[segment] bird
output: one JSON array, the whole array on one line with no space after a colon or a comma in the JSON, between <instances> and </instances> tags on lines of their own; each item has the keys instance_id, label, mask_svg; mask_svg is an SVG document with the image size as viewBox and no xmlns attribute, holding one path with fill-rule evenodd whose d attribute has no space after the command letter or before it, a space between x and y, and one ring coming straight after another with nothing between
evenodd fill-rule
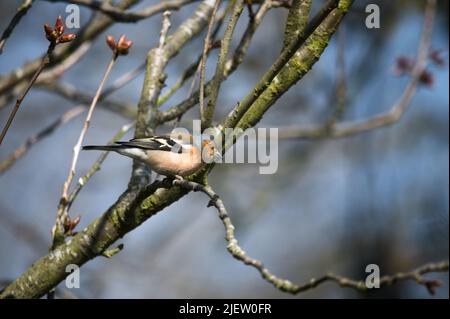
<instances>
[{"instance_id":1,"label":"bird","mask_svg":"<svg viewBox=\"0 0 450 319\"><path fill-rule=\"evenodd\" d=\"M192 135L173 135L155 135L141 138L134 138L128 141L118 141L110 145L91 145L83 146L82 150L89 150L112 151L134 159L147 165L154 171L167 177L181 178L192 174L198 170L205 163L219 162L221 159L221 154L212 140L203 140L200 147L192 144Z\"/></svg>"}]
</instances>

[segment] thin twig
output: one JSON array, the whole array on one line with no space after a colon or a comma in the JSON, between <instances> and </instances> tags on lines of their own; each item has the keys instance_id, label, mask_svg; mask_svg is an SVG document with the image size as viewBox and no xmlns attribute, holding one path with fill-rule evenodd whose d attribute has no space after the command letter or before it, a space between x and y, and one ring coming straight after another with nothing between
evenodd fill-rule
<instances>
[{"instance_id":1,"label":"thin twig","mask_svg":"<svg viewBox=\"0 0 450 319\"><path fill-rule=\"evenodd\" d=\"M91 102L93 93L88 93L82 90L77 89L77 87L69 83L66 83L62 81L47 83L36 84L37 88L44 89L54 94L56 94L69 100L75 102L82 104L89 105ZM118 89L114 89L104 93L100 95L99 102L99 106L109 111L120 115L126 118L133 119L136 115L136 110L134 109L134 105L129 104L125 102L114 99L106 99L106 97ZM125 77L130 73L126 72L128 73L123 74L123 77ZM112 87L107 88L111 89Z\"/></svg>"},{"instance_id":2,"label":"thin twig","mask_svg":"<svg viewBox=\"0 0 450 319\"><path fill-rule=\"evenodd\" d=\"M209 34L209 46L207 47L206 56L203 56L203 52L197 60L185 71L180 79L175 84L167 93L174 89L179 89L176 87L177 83L181 86L187 78L185 77L194 75L186 97L189 100L193 93L196 85L196 80L202 69L202 62L207 60L209 53L214 49L215 49L221 46L215 44L215 40L218 33L223 23L224 19L228 12L232 7L231 2L224 11L217 17L215 22L216 26L214 30L210 36ZM180 113L175 119L173 124L173 128L178 127L182 118L185 113ZM165 122L160 119L159 120L160 125ZM208 33L210 32L209 29L210 26L208 26ZM214 16L218 15L215 12ZM200 83L200 90L202 86ZM203 90L204 88L204 82L203 84ZM212 18L210 22L211 25ZM202 107L199 108L202 110Z\"/></svg>"},{"instance_id":3,"label":"thin twig","mask_svg":"<svg viewBox=\"0 0 450 319\"><path fill-rule=\"evenodd\" d=\"M162 49L164 46L165 45L168 32L169 29L171 25L170 20L171 12L169 11L165 11L163 14L162 28L161 29L160 34L159 45L159 49Z\"/></svg>"},{"instance_id":4,"label":"thin twig","mask_svg":"<svg viewBox=\"0 0 450 319\"><path fill-rule=\"evenodd\" d=\"M260 79L248 95L236 105L223 124L224 127L234 127L253 104L270 84L275 77L302 45L306 40L316 29L320 24L337 6L339 1L333 0L329 0L310 22L303 33L296 35L289 45L284 48L284 49L272 65Z\"/></svg>"},{"instance_id":5,"label":"thin twig","mask_svg":"<svg viewBox=\"0 0 450 319\"><path fill-rule=\"evenodd\" d=\"M333 101L335 101L335 109L332 114L327 121L326 126L328 131L332 131L337 121L341 118L344 113L346 104L347 86L346 82L345 65L345 24L343 23L337 32L336 67L337 81L336 79L335 91L333 95Z\"/></svg>"},{"instance_id":6,"label":"thin twig","mask_svg":"<svg viewBox=\"0 0 450 319\"><path fill-rule=\"evenodd\" d=\"M417 89L421 75L426 66L427 58L431 43L432 30L436 6L436 0L428 0L426 7L421 38L418 46L417 53L418 58L411 74L411 78L398 101L386 112L381 113L362 120L356 120L337 123L329 130L323 125L313 125L308 127L298 128L281 128L279 138L320 138L327 137L340 138L365 132L370 131L374 129L392 124L398 121L407 109Z\"/></svg>"},{"instance_id":7,"label":"thin twig","mask_svg":"<svg viewBox=\"0 0 450 319\"><path fill-rule=\"evenodd\" d=\"M399 101L388 112L377 115L362 121L356 121L348 123L342 123L334 130L333 134L339 137L373 129L382 126L393 123L399 120L408 107L415 93L420 80L420 76L425 68L427 60L427 56L431 43L431 39L434 19L436 8L436 0L428 0L426 7L422 33L417 56L417 61L413 69L410 81L406 87Z\"/></svg>"},{"instance_id":8,"label":"thin twig","mask_svg":"<svg viewBox=\"0 0 450 319\"><path fill-rule=\"evenodd\" d=\"M72 205L79 193L82 189L88 182L96 172L100 170L101 166L106 159L110 152L102 152L101 154L87 172L83 176L78 179L78 182L74 189L70 194L66 203L67 207L67 211L69 211ZM134 122L123 126L117 134L110 140L108 144L112 144L122 138L130 129L134 127L135 123Z\"/></svg>"},{"instance_id":9,"label":"thin twig","mask_svg":"<svg viewBox=\"0 0 450 319\"><path fill-rule=\"evenodd\" d=\"M63 43L71 42L76 38L76 34L64 34L65 27L64 27L61 16L59 16L56 21L54 28L47 24L44 25L45 34L49 44L46 54L42 58L38 67L30 80L23 93L19 96L13 109L4 127L0 136L0 146L4 138L13 121L16 114L22 102L29 91L46 65L50 63L50 58L52 53L57 45Z\"/></svg>"},{"instance_id":10,"label":"thin twig","mask_svg":"<svg viewBox=\"0 0 450 319\"><path fill-rule=\"evenodd\" d=\"M145 68L145 63L143 63L131 71L127 72L118 78L109 86L104 90L100 97L100 100L102 100L117 90L129 83L142 73L142 72Z\"/></svg>"},{"instance_id":11,"label":"thin twig","mask_svg":"<svg viewBox=\"0 0 450 319\"><path fill-rule=\"evenodd\" d=\"M226 234L225 238L228 244L227 249L233 257L247 265L251 266L257 269L265 280L272 284L278 289L287 293L296 294L314 288L327 281L334 281L343 287L347 287L362 291L369 291L369 289L364 281L358 281L345 277L329 273L317 279L312 279L306 284L301 285L295 284L288 280L279 277L270 272L261 261L248 256L246 252L239 246L234 234L235 228L229 216L222 200L214 191L210 186L205 186L195 182L182 179L173 179L172 185L180 187L190 191L199 191L207 195L211 199L207 207L214 206L217 210L225 228ZM435 288L441 285L441 282L434 280L428 280L423 278L423 274L433 272L445 272L449 270L449 262L441 262L439 263L430 263L410 272L402 273L397 273L393 275L384 276L379 279L379 287L391 285L399 281L412 280L416 281L419 285L424 285L432 295ZM166 187L167 179L159 187Z\"/></svg>"},{"instance_id":12,"label":"thin twig","mask_svg":"<svg viewBox=\"0 0 450 319\"><path fill-rule=\"evenodd\" d=\"M186 20L164 41L159 41L165 43L162 48L157 47L149 51L147 55L147 62L145 76L143 86L138 104L138 112L136 121L135 138L142 137L152 133L159 124L159 120L158 99L165 79L165 75L164 71L169 60L175 55L194 37L199 34L208 23L207 18L214 7L210 0L204 0L197 8L190 18ZM134 160L132 177L130 183L134 187L139 187L148 184L150 175L148 167Z\"/></svg>"},{"instance_id":13,"label":"thin twig","mask_svg":"<svg viewBox=\"0 0 450 319\"><path fill-rule=\"evenodd\" d=\"M433 295L435 292L435 288L441 286L441 282L433 279L429 280L423 277L424 274L438 272L449 272L449 265L448 260L436 263L429 263L409 272L401 272L391 275L382 276L378 281L379 287L390 286L400 281L414 280L416 283L425 287L429 293ZM352 288L359 291L373 291L377 289L367 287L365 281L359 280L359 281L331 273L325 275L316 279L312 278L308 283L298 286L293 293L299 293L316 287L324 282L331 281L336 283L342 287Z\"/></svg>"},{"instance_id":14,"label":"thin twig","mask_svg":"<svg viewBox=\"0 0 450 319\"><path fill-rule=\"evenodd\" d=\"M55 121L46 127L36 134L35 134L30 137L7 158L0 163L0 175L4 173L7 170L29 151L31 147L46 137L50 135L58 128L74 119L82 113L85 109L85 107L81 105L72 108L67 111Z\"/></svg>"},{"instance_id":15,"label":"thin twig","mask_svg":"<svg viewBox=\"0 0 450 319\"><path fill-rule=\"evenodd\" d=\"M55 47L55 43L50 43L50 44L46 53L43 57L39 66L23 92L22 93L17 100L13 109L11 112L9 117L0 135L0 145L1 145L6 134L11 125L18 110L22 102L27 94L28 93L42 71L49 62L50 60L50 56Z\"/></svg>"},{"instance_id":16,"label":"thin twig","mask_svg":"<svg viewBox=\"0 0 450 319\"><path fill-rule=\"evenodd\" d=\"M30 149L33 146L44 138L50 135L54 130L67 123L75 117L75 110L80 109L85 109L85 105L77 105L65 113L57 120L36 134L27 139L27 141L19 147L6 159L0 163L0 174L2 174L12 166L15 162L26 154ZM140 74L143 68L142 65L130 71L125 73L114 81L112 84L104 89L99 98L98 102L102 102L108 95L110 95L122 87ZM59 83L55 83L45 87L47 88L51 87L64 96L83 102L88 103L92 100L92 97L76 90L70 86ZM118 103L105 101L106 106L110 109L116 110L126 117L130 117L135 116L135 112L132 112ZM44 73L41 73L41 77L45 74ZM81 112L76 115L82 114ZM36 84L39 82L39 79Z\"/></svg>"},{"instance_id":17,"label":"thin twig","mask_svg":"<svg viewBox=\"0 0 450 319\"><path fill-rule=\"evenodd\" d=\"M172 95L180 88L182 87L187 80L195 74L198 69L199 63L201 59L201 57L198 59L186 68L186 69L171 87L166 90L164 94L161 95L158 99L158 105L162 105L167 102Z\"/></svg>"},{"instance_id":18,"label":"thin twig","mask_svg":"<svg viewBox=\"0 0 450 319\"><path fill-rule=\"evenodd\" d=\"M220 0L215 0L214 8L211 14L208 26L207 33L204 40L202 55L200 62L200 67L199 65L200 71L199 98L200 117L204 122L204 92L205 86L206 64L207 54L209 50L211 43L211 38L216 15L221 2Z\"/></svg>"},{"instance_id":19,"label":"thin twig","mask_svg":"<svg viewBox=\"0 0 450 319\"><path fill-rule=\"evenodd\" d=\"M133 23L150 17L161 12L168 10L178 10L184 6L193 2L200 1L198 0L169 0L161 1L157 4L149 6L140 10L132 12L126 11L111 5L107 2L103 2L94 0L45 0L51 2L67 2L88 7L92 9L97 10L107 15L114 20L118 22L124 22Z\"/></svg>"},{"instance_id":20,"label":"thin twig","mask_svg":"<svg viewBox=\"0 0 450 319\"><path fill-rule=\"evenodd\" d=\"M72 53L78 49L81 44L87 41L91 41L102 33L110 26L114 23L114 20L96 14L88 22L88 23L79 30L79 36L76 41L75 41L69 45L59 47L54 51L50 62L51 66L55 66L71 56ZM12 88L23 83L24 82L29 80L36 71L40 63L41 58L39 58L26 63L18 68L17 68L0 78L0 94L5 94L5 92L9 92ZM117 8L124 9L128 8L136 2L136 0L120 0L117 4Z\"/></svg>"},{"instance_id":21,"label":"thin twig","mask_svg":"<svg viewBox=\"0 0 450 319\"><path fill-rule=\"evenodd\" d=\"M68 57L59 64L55 65L56 66L49 67L41 73L40 77L37 79L36 84L44 82L53 81L57 78L61 77L64 73L76 64L88 51L92 45L93 42L89 40L84 42Z\"/></svg>"},{"instance_id":22,"label":"thin twig","mask_svg":"<svg viewBox=\"0 0 450 319\"><path fill-rule=\"evenodd\" d=\"M85 41L66 59L61 62L53 67L48 67L42 71L35 83L34 86L40 88L48 88L53 82L74 65L87 53L89 48L91 47L92 41ZM5 108L14 98L16 96L21 92L24 83L20 83L12 88L7 94L3 94L0 98L0 109Z\"/></svg>"},{"instance_id":23,"label":"thin twig","mask_svg":"<svg viewBox=\"0 0 450 319\"><path fill-rule=\"evenodd\" d=\"M264 1L258 10L253 20L249 21L246 29L240 41L238 46L235 50L232 58L229 59L225 64L224 79L227 79L237 68L243 61L249 47L250 43L257 28L259 26L268 10L273 7L273 1ZM159 117L160 123L164 123L175 119L186 112L195 105L199 100L199 90L190 94L188 98L182 102L172 107L161 113ZM211 86L212 80L210 80L206 85L205 94L207 94Z\"/></svg>"},{"instance_id":24,"label":"thin twig","mask_svg":"<svg viewBox=\"0 0 450 319\"><path fill-rule=\"evenodd\" d=\"M68 211L81 190L88 182L95 173L100 170L101 166L109 154L109 152L103 152L98 158L85 175L80 178L75 188L69 196L67 207ZM158 106L164 103L174 93L181 87L185 80L191 76L199 64L201 57L187 69L176 83L162 96L158 100ZM105 89L100 98L104 97L119 88L141 72L145 65L142 65L117 79L111 86ZM112 138L108 144L111 144L123 137L130 129L134 127L135 122L125 125L124 125L118 133Z\"/></svg>"},{"instance_id":25,"label":"thin twig","mask_svg":"<svg viewBox=\"0 0 450 319\"><path fill-rule=\"evenodd\" d=\"M1 55L4 49L7 40L10 36L14 29L18 24L22 18L28 11L31 7L33 3L34 0L24 0L21 5L17 8L16 13L5 30L4 31L0 39L0 55Z\"/></svg>"},{"instance_id":26,"label":"thin twig","mask_svg":"<svg viewBox=\"0 0 450 319\"><path fill-rule=\"evenodd\" d=\"M55 225L52 230L53 240L52 249L63 242L64 238L64 230L63 223L68 218L67 211L68 192L72 181L75 174L75 170L82 143L89 127L93 112L100 96L102 90L108 78L114 64L118 56L117 52L114 52L112 57L89 108L88 113L79 137L78 140L73 149L73 155L68 176L64 184L62 193L58 209Z\"/></svg>"},{"instance_id":27,"label":"thin twig","mask_svg":"<svg viewBox=\"0 0 450 319\"><path fill-rule=\"evenodd\" d=\"M213 118L221 84L224 78L224 74L225 64L227 60L227 57L232 40L232 38L235 28L244 8L244 0L237 0L234 6L233 11L230 18L227 26L225 32L224 36L221 42L221 46L214 77L213 78L211 83L210 92L208 97L208 101L202 120L202 126L206 128L210 126Z\"/></svg>"}]
</instances>

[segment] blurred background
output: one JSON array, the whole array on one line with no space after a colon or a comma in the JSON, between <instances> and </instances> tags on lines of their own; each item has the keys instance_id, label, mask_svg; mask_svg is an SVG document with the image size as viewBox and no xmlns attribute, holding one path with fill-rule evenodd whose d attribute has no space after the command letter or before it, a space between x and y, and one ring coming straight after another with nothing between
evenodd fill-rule
<instances>
[{"instance_id":1,"label":"blurred background","mask_svg":"<svg viewBox=\"0 0 450 319\"><path fill-rule=\"evenodd\" d=\"M448 1L439 1L431 47L442 50L445 66L429 65L434 79L432 86L421 86L404 116L394 125L346 138L312 140L286 139L279 142L279 169L275 175L259 175L257 164L224 164L215 166L209 182L221 196L236 227L236 237L248 254L261 260L277 275L301 284L330 271L355 279L366 278L365 267L371 263L379 265L382 275L411 270L427 262L447 260L449 255L449 134ZM80 298L430 298L427 290L413 282L405 282L364 294L328 282L297 297L282 293L263 280L257 271L233 259L226 249L223 226L214 209L206 207L208 201L203 194L189 194L147 221L120 241L126 247L110 260L98 257L81 268L81 288L69 292ZM40 142L12 167L0 176L0 280L8 281L17 277L38 258L47 253L63 183L66 179L72 152L84 119L84 114ZM358 1L344 20L341 31L344 36L347 91L347 104L342 120L360 119L389 109L399 98L408 80L407 76L397 77L391 72L398 56L414 57L422 28L424 1L373 1ZM265 116L259 127L282 127L325 122L336 109L336 72L337 42L335 37L310 73L278 101ZM142 63L148 50L158 44L161 19L160 15L132 24L117 23L101 35L82 60L62 76L62 80L93 96L109 60L110 52L104 41L105 34L119 35L125 32L135 43L129 55L118 60L108 83ZM245 96L280 52L287 9L277 8L270 11L257 31L243 65L222 85L216 119L222 119L236 102ZM36 1L11 36L0 59L0 74L5 75L43 54L48 44L43 35L42 24L53 23L58 14L65 15L66 4ZM81 215L80 230L105 211L126 188L131 170L131 161L112 153L81 193L71 210L71 216ZM29 137L39 131L77 103L35 87L26 98L0 150L0 161L4 159ZM98 106L84 144L104 144L129 120ZM190 44L168 65L166 82L169 88L185 68L197 59L203 43L203 34ZM142 88L143 74L111 96L110 100L136 105ZM376 2L381 8L381 29L367 29L364 25L365 5ZM6 27L21 1L0 1L0 31ZM84 174L98 156L95 152L81 153L77 169L78 175ZM194 11L195 2L172 14L172 31ZM426 275L444 282L434 298L449 298L448 273ZM188 83L164 105L164 109L184 99L190 90ZM198 106L186 114L181 125L191 129L191 119L198 118ZM236 30L236 44L249 19L245 11ZM217 53L213 51L207 65L207 76L213 74ZM87 24L92 12L81 7L81 25ZM0 110L0 123L6 122L10 107ZM159 129L158 134L170 131L170 125ZM136 9L158 1L144 1ZM314 11L323 2L315 0Z\"/></svg>"}]
</instances>

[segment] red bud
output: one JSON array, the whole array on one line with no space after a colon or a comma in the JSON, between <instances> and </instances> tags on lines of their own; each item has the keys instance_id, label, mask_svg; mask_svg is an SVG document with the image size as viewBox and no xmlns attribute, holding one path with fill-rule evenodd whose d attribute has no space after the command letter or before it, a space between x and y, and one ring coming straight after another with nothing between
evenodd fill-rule
<instances>
[{"instance_id":1,"label":"red bud","mask_svg":"<svg viewBox=\"0 0 450 319\"><path fill-rule=\"evenodd\" d=\"M132 46L133 42L130 40L126 40L126 36L124 35L123 35L119 38L119 40L116 47L117 47L117 50L118 54L123 55L129 54L128 53L128 51L131 46Z\"/></svg>"},{"instance_id":2,"label":"red bud","mask_svg":"<svg viewBox=\"0 0 450 319\"><path fill-rule=\"evenodd\" d=\"M122 34L119 39L117 44L120 45L126 40L126 38L125 34Z\"/></svg>"},{"instance_id":3,"label":"red bud","mask_svg":"<svg viewBox=\"0 0 450 319\"><path fill-rule=\"evenodd\" d=\"M58 35L62 35L64 31L64 27L61 16L58 16L58 17L55 24L54 30L57 31Z\"/></svg>"},{"instance_id":4,"label":"red bud","mask_svg":"<svg viewBox=\"0 0 450 319\"><path fill-rule=\"evenodd\" d=\"M116 47L115 41L113 37L114 36L108 35L106 38L106 42L111 49L111 50L115 51Z\"/></svg>"},{"instance_id":5,"label":"red bud","mask_svg":"<svg viewBox=\"0 0 450 319\"><path fill-rule=\"evenodd\" d=\"M51 36L49 35L52 33L52 29L49 24L44 24L44 29L47 36Z\"/></svg>"},{"instance_id":6,"label":"red bud","mask_svg":"<svg viewBox=\"0 0 450 319\"><path fill-rule=\"evenodd\" d=\"M69 42L75 39L76 37L76 35L74 34L66 34L64 35L63 35L58 39L58 43L64 43Z\"/></svg>"}]
</instances>

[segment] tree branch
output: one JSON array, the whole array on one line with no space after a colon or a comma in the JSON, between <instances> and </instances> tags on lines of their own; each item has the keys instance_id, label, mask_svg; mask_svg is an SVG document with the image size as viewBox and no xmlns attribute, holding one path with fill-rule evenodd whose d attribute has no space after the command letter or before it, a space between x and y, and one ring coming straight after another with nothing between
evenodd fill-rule
<instances>
[{"instance_id":1,"label":"tree branch","mask_svg":"<svg viewBox=\"0 0 450 319\"><path fill-rule=\"evenodd\" d=\"M160 41L160 46L150 50L147 56L146 69L144 81L138 106L138 111L136 123L135 137L143 137L155 129L158 124L158 100L165 78L164 70L169 60L175 56L185 45L186 43L200 33L203 28L207 25L208 19L213 9L213 3L209 0L204 0L198 7L192 16L188 19L171 35L166 40L166 35L162 34L161 39L164 35L163 41ZM149 183L149 172L148 167L134 160L132 177L129 184L135 187L141 187Z\"/></svg>"},{"instance_id":2,"label":"tree branch","mask_svg":"<svg viewBox=\"0 0 450 319\"><path fill-rule=\"evenodd\" d=\"M51 53L52 53L55 47L55 43L50 43L50 44L46 53L42 58L39 66L33 76L30 80L26 86L24 90L17 99L15 104L0 135L0 147L11 125L20 106L27 94L31 89L33 85L42 71L47 65L49 62Z\"/></svg>"},{"instance_id":3,"label":"tree branch","mask_svg":"<svg viewBox=\"0 0 450 319\"><path fill-rule=\"evenodd\" d=\"M295 73L305 74L310 69L303 69L308 63L302 64L300 58L306 58L295 52L309 39L309 55L316 61L328 43L327 39L334 33L336 27L353 2L352 0L346 1L329 0L309 24L304 33L298 35L282 52L266 73L262 76L258 82L245 98L239 102L223 123L223 127L229 127L234 128L254 103L268 89L272 82L279 73L284 69L285 79L280 77L275 85L272 85L272 90L280 85L281 80L286 80L286 83L282 83L281 94L293 84L299 80L301 76ZM296 63L298 59L300 63L293 64L289 62L292 57ZM310 36L315 33L315 39L311 41ZM314 41L317 41L318 46L316 49ZM263 103L269 107L271 103ZM280 95L276 94L274 98Z\"/></svg>"},{"instance_id":4,"label":"tree branch","mask_svg":"<svg viewBox=\"0 0 450 319\"><path fill-rule=\"evenodd\" d=\"M204 111L205 109L204 104L205 92L204 94L205 86L206 64L207 54L209 50L211 43L211 39L213 28L215 21L215 17L221 2L220 0L215 0L214 7L210 17L206 36L205 36L202 55L199 66L200 70L199 98L200 117L203 121L204 117Z\"/></svg>"},{"instance_id":5,"label":"tree branch","mask_svg":"<svg viewBox=\"0 0 450 319\"><path fill-rule=\"evenodd\" d=\"M205 128L210 127L212 122L218 97L221 84L223 82L224 76L225 63L227 59L228 52L231 44L232 38L236 25L243 10L244 4L244 0L237 0L235 4L229 21L225 31L224 37L221 42L220 52L218 58L215 74L211 82L208 98L208 102L202 118L202 126Z\"/></svg>"},{"instance_id":6,"label":"tree branch","mask_svg":"<svg viewBox=\"0 0 450 319\"><path fill-rule=\"evenodd\" d=\"M386 112L381 113L365 119L337 123L331 126L327 125L314 125L309 127L297 128L282 128L280 131L280 138L322 138L326 137L339 138L345 137L369 131L398 122L407 109L417 89L421 75L426 66L427 57L431 44L432 31L436 6L435 0L429 0L426 7L421 37L417 50L417 60L413 69L410 80L406 86L399 100Z\"/></svg>"},{"instance_id":7,"label":"tree branch","mask_svg":"<svg viewBox=\"0 0 450 319\"><path fill-rule=\"evenodd\" d=\"M109 246L152 216L164 209L192 190L204 190L211 200L211 204L216 207L227 231L228 248L234 257L258 269L265 279L284 291L295 293L312 288L325 281L334 281L340 284L351 286L352 280L330 274L304 285L296 285L277 277L272 274L257 260L248 257L238 245L233 232L234 228L222 202L211 189L197 182L206 178L205 169L186 180L166 180L143 187L129 187L105 213L68 241L63 243L37 261L20 276L0 293L0 298L25 298L40 297L54 287L68 275L65 271L66 264L74 264L81 266L94 257L103 255ZM249 109L242 109L244 116L237 119L242 127L254 125L278 98L306 73L319 58L351 2L342 0L334 7L325 14L318 14L325 19L313 19L306 31L307 40L299 38L281 53L286 61L278 66L281 60L277 60L275 64L278 70L273 69L274 76L260 93L255 101L249 104ZM392 282L414 278L419 283L427 286L425 279L420 276L428 271L448 271L448 263L428 265L413 272L384 277L381 282L386 285ZM177 32L167 39L164 50L168 57L173 57L186 42L185 35ZM296 55L287 52L299 43L303 43ZM266 99L266 92L274 92L273 89L279 89L272 99ZM283 73L287 78L286 84L281 85L279 77ZM155 96L143 90L142 94L154 101ZM204 17L210 16L201 11L196 13ZM208 22L204 19L200 30ZM182 31L190 30L186 25ZM203 4L212 3L207 0ZM291 62L298 62L294 66ZM212 5L207 6L212 10ZM148 83L143 83L145 88ZM247 117L251 112L252 116Z\"/></svg>"},{"instance_id":8,"label":"tree branch","mask_svg":"<svg viewBox=\"0 0 450 319\"><path fill-rule=\"evenodd\" d=\"M336 5L324 18L321 12L313 20L323 19L321 23L313 31L301 47L289 61L271 81L268 85L260 80L256 86L260 88L268 86L261 94L256 97L249 93L239 105L234 109L223 123L223 127L228 127L233 126L244 131L248 128L256 125L265 113L275 102L307 73L317 61L327 46L344 16L353 2L340 0ZM279 62L275 62L271 69L262 78L270 78L274 73L274 66ZM328 12L328 10L323 9L322 12ZM309 24L315 25L316 21ZM249 105L250 101L255 101ZM286 48L284 52L289 51Z\"/></svg>"},{"instance_id":9,"label":"tree branch","mask_svg":"<svg viewBox=\"0 0 450 319\"><path fill-rule=\"evenodd\" d=\"M110 26L114 23L114 20L106 16L95 16L88 24L81 29L76 39L69 44L55 49L52 55L52 59L50 60L49 67L52 67L67 59L78 49L80 45L86 41L90 41L98 36ZM40 58L30 62L15 70L0 79L0 94L3 94L23 81L29 79L36 71L39 67L41 60ZM135 4L139 0L121 0L117 7L121 9L125 9Z\"/></svg>"},{"instance_id":10,"label":"tree branch","mask_svg":"<svg viewBox=\"0 0 450 319\"><path fill-rule=\"evenodd\" d=\"M312 279L306 284L301 285L295 284L288 280L279 277L270 272L263 264L262 262L249 256L239 245L234 233L235 228L229 216L222 200L214 191L210 186L205 186L193 181L176 179L172 181L172 185L181 187L189 191L199 191L207 195L210 199L208 207L213 206L217 209L219 216L225 228L227 245L227 249L233 257L247 265L251 266L257 269L263 278L280 290L294 295L314 288L323 283L330 281L334 281L342 287L347 287L362 291L369 291L372 289L367 287L364 281L358 281L331 273L329 273L317 279ZM431 263L409 272L400 272L393 275L387 275L380 278L378 282L379 287L392 285L400 281L413 280L417 283L426 287L430 294L434 294L435 288L440 286L442 283L436 280L428 280L423 277L424 274L434 272L445 272L449 270L449 263L444 261L439 263ZM162 187L168 187L167 180L162 182L167 185L159 185Z\"/></svg>"},{"instance_id":11,"label":"tree branch","mask_svg":"<svg viewBox=\"0 0 450 319\"><path fill-rule=\"evenodd\" d=\"M291 7L288 14L285 31L284 38L284 44L283 48L288 47L291 42L297 37L303 33L307 25L310 11L312 2L312 0L293 0Z\"/></svg>"},{"instance_id":12,"label":"tree branch","mask_svg":"<svg viewBox=\"0 0 450 319\"><path fill-rule=\"evenodd\" d=\"M438 272L449 272L449 261L443 261L438 263L429 263L409 272L401 272L391 275L382 276L379 281L379 287L390 286L401 281L414 280L417 284L425 286L430 294L435 294L435 288L440 286L442 283L437 280L428 280L423 277L424 274ZM312 278L307 284L297 286L293 293L296 294L314 288L323 283L330 281L337 283L339 286L343 287L352 288L359 291L371 291L375 290L367 287L364 281L358 281L345 277L331 273L325 275L316 279Z\"/></svg>"},{"instance_id":13,"label":"tree branch","mask_svg":"<svg viewBox=\"0 0 450 319\"><path fill-rule=\"evenodd\" d=\"M68 176L63 186L63 189L59 205L55 224L52 230L53 241L52 245L52 249L64 242L65 235L64 222L69 218L67 207L69 196L69 190L72 181L75 175L75 170L82 143L90 125L90 122L96 105L98 101L102 90L116 61L119 54L117 50L113 52L112 57L104 74L94 97L88 110L88 112L79 137L73 149L73 155L70 166Z\"/></svg>"},{"instance_id":14,"label":"tree branch","mask_svg":"<svg viewBox=\"0 0 450 319\"><path fill-rule=\"evenodd\" d=\"M94 10L96 10L108 16L118 22L123 22L134 23L152 16L167 10L178 10L184 6L193 2L200 1L198 0L169 0L161 1L154 5L149 6L143 9L133 12L126 11L123 9L115 7L111 5L107 2L103 2L96 0L44 0L50 2L65 2L85 6Z\"/></svg>"},{"instance_id":15,"label":"tree branch","mask_svg":"<svg viewBox=\"0 0 450 319\"><path fill-rule=\"evenodd\" d=\"M35 134L30 137L8 157L0 163L0 175L6 171L22 157L28 152L30 148L40 141L46 137L50 135L58 128L74 119L78 116L85 111L85 107L81 105L72 108L67 111L62 115L55 121L46 127L36 134Z\"/></svg>"},{"instance_id":16,"label":"tree branch","mask_svg":"<svg viewBox=\"0 0 450 319\"><path fill-rule=\"evenodd\" d=\"M18 24L22 18L28 11L31 7L33 3L34 0L24 0L21 5L17 8L16 13L5 30L4 31L0 39L0 55L1 55L4 49L6 42L12 33L14 29Z\"/></svg>"},{"instance_id":17,"label":"tree branch","mask_svg":"<svg viewBox=\"0 0 450 319\"><path fill-rule=\"evenodd\" d=\"M254 34L266 14L273 6L273 1L267 0L263 2L252 20L250 20L244 33L240 40L238 46L235 50L232 58L225 62L224 79L227 79L237 68L243 61ZM199 102L199 89L197 91L191 94L187 99L159 114L159 120L161 124L175 119L189 110ZM206 85L205 94L207 95L211 87L212 81L210 80Z\"/></svg>"}]
</instances>

